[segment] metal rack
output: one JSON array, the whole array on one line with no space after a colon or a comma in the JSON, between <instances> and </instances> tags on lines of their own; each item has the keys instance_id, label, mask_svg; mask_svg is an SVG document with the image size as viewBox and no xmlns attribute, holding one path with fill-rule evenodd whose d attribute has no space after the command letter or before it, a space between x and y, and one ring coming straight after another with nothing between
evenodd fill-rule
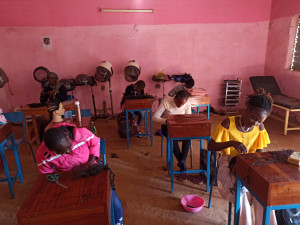
<instances>
[{"instance_id":1,"label":"metal rack","mask_svg":"<svg viewBox=\"0 0 300 225\"><path fill-rule=\"evenodd\" d=\"M227 115L230 114L234 114L238 112L239 108L240 98L241 94L242 80L238 79L236 80L224 80L223 87L224 85L224 97L222 101L222 104L223 102L225 108L225 112Z\"/></svg>"}]
</instances>

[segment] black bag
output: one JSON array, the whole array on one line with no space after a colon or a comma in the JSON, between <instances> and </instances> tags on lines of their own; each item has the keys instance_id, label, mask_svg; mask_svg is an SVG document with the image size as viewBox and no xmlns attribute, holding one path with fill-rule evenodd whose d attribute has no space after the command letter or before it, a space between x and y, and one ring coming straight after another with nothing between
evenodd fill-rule
<instances>
[{"instance_id":1,"label":"black bag","mask_svg":"<svg viewBox=\"0 0 300 225\"><path fill-rule=\"evenodd\" d=\"M217 163L217 168L215 168L214 155L213 151L212 153L211 151L210 168L210 178L212 182L213 180L215 187L217 184L217 173L218 165ZM205 170L207 170L207 150L203 149L200 153L200 169ZM216 155L217 159L215 160L218 160L218 156L219 156L218 154Z\"/></svg>"},{"instance_id":2,"label":"black bag","mask_svg":"<svg viewBox=\"0 0 300 225\"><path fill-rule=\"evenodd\" d=\"M289 209L277 210L275 211L277 222L278 225L300 225L300 208L292 208L294 209Z\"/></svg>"},{"instance_id":3,"label":"black bag","mask_svg":"<svg viewBox=\"0 0 300 225\"><path fill-rule=\"evenodd\" d=\"M125 112L121 112L123 113L120 113L117 119L118 128L118 132L121 138L125 138L127 137L126 130L126 116ZM133 136L137 134L138 134L138 132L135 119L134 119L132 114L130 112L128 115L128 124L129 136Z\"/></svg>"}]
</instances>

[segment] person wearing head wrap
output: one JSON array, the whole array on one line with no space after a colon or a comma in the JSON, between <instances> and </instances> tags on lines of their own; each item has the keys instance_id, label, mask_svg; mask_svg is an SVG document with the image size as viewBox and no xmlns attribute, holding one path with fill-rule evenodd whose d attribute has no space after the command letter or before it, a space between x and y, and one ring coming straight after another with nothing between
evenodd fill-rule
<instances>
[{"instance_id":1,"label":"person wearing head wrap","mask_svg":"<svg viewBox=\"0 0 300 225\"><path fill-rule=\"evenodd\" d=\"M58 76L57 74L53 72L49 72L47 75L47 82L45 82L43 89L40 96L40 102L43 104L47 104L47 102L53 99L56 99L60 101L61 102L68 100L67 91L66 87L62 83L58 82Z\"/></svg>"}]
</instances>

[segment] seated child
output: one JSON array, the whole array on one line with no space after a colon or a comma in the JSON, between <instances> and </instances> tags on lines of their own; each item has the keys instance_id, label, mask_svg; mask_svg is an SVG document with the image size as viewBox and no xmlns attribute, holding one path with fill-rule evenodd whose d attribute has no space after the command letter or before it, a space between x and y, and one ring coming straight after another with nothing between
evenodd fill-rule
<instances>
[{"instance_id":1,"label":"seated child","mask_svg":"<svg viewBox=\"0 0 300 225\"><path fill-rule=\"evenodd\" d=\"M272 98L264 89L259 89L253 94L248 96L245 104L245 108L241 116L232 116L227 118L220 123L212 134L208 147L209 151L219 151L223 152L218 162L219 167L217 181L219 191L222 197L234 203L234 193L230 190L234 190L235 186L235 166L233 163L235 158L232 158L240 154L245 154L259 152L271 142L263 123L270 114L272 110ZM262 220L263 208L251 195L247 189L244 186L241 191L240 202L240 211L239 224L244 225L261 224ZM276 219L273 211L271 212L270 224L276 225ZM252 220L251 202L254 206L255 224Z\"/></svg>"},{"instance_id":2,"label":"seated child","mask_svg":"<svg viewBox=\"0 0 300 225\"><path fill-rule=\"evenodd\" d=\"M143 80L139 80L135 83L127 86L125 91L123 95L123 97L121 101L121 107L122 107L127 97L140 96L145 95L144 90L145 86L145 82ZM142 126L143 113L139 111L133 113L138 116L137 124L138 126Z\"/></svg>"},{"instance_id":3,"label":"seated child","mask_svg":"<svg viewBox=\"0 0 300 225\"><path fill-rule=\"evenodd\" d=\"M37 160L38 169L41 174L53 173L55 171L71 171L73 168L82 164L94 164L98 158L100 153L100 138L96 137L92 132L85 128L77 128L74 124L60 123L51 128L45 132L42 144L40 146L37 150L36 156ZM112 189L112 196L114 205L115 225L123 225L123 215L121 203L115 191Z\"/></svg>"},{"instance_id":4,"label":"seated child","mask_svg":"<svg viewBox=\"0 0 300 225\"><path fill-rule=\"evenodd\" d=\"M191 114L191 105L188 99L189 99L189 93L185 90L181 90L174 96L176 97L171 97L163 100L156 111L153 116L153 121L157 122L161 124L161 129L164 136L167 136L167 127L166 122L167 118L163 118L162 116L164 113L167 117L168 115L181 114ZM173 152L178 162L177 165L180 169L180 171L183 171L187 170L186 164L186 160L187 156L189 150L190 142L189 140L185 140L183 141L182 142L182 152L180 152L180 147L179 149L178 141L173 141ZM184 180L188 179L186 174L181 174L180 179Z\"/></svg>"}]
</instances>

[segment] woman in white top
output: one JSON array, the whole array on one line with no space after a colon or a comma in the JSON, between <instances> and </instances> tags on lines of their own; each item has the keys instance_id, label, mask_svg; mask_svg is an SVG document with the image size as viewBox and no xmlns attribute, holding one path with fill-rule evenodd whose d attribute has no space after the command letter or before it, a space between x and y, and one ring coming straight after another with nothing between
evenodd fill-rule
<instances>
[{"instance_id":1,"label":"woman in white top","mask_svg":"<svg viewBox=\"0 0 300 225\"><path fill-rule=\"evenodd\" d=\"M191 114L191 105L188 99L191 95L185 90L181 90L174 96L176 97L171 97L163 100L156 111L153 116L153 120L162 124L161 129L164 136L167 136L167 127L165 123L166 123L167 118L165 118L165 116L177 114ZM179 149L178 141L173 141L173 152L178 162L177 165L180 169L180 171L184 171L187 170L186 164L186 160L189 149L190 143L189 139L182 142L182 152L180 152L180 147ZM164 114L164 117L161 116Z\"/></svg>"}]
</instances>

